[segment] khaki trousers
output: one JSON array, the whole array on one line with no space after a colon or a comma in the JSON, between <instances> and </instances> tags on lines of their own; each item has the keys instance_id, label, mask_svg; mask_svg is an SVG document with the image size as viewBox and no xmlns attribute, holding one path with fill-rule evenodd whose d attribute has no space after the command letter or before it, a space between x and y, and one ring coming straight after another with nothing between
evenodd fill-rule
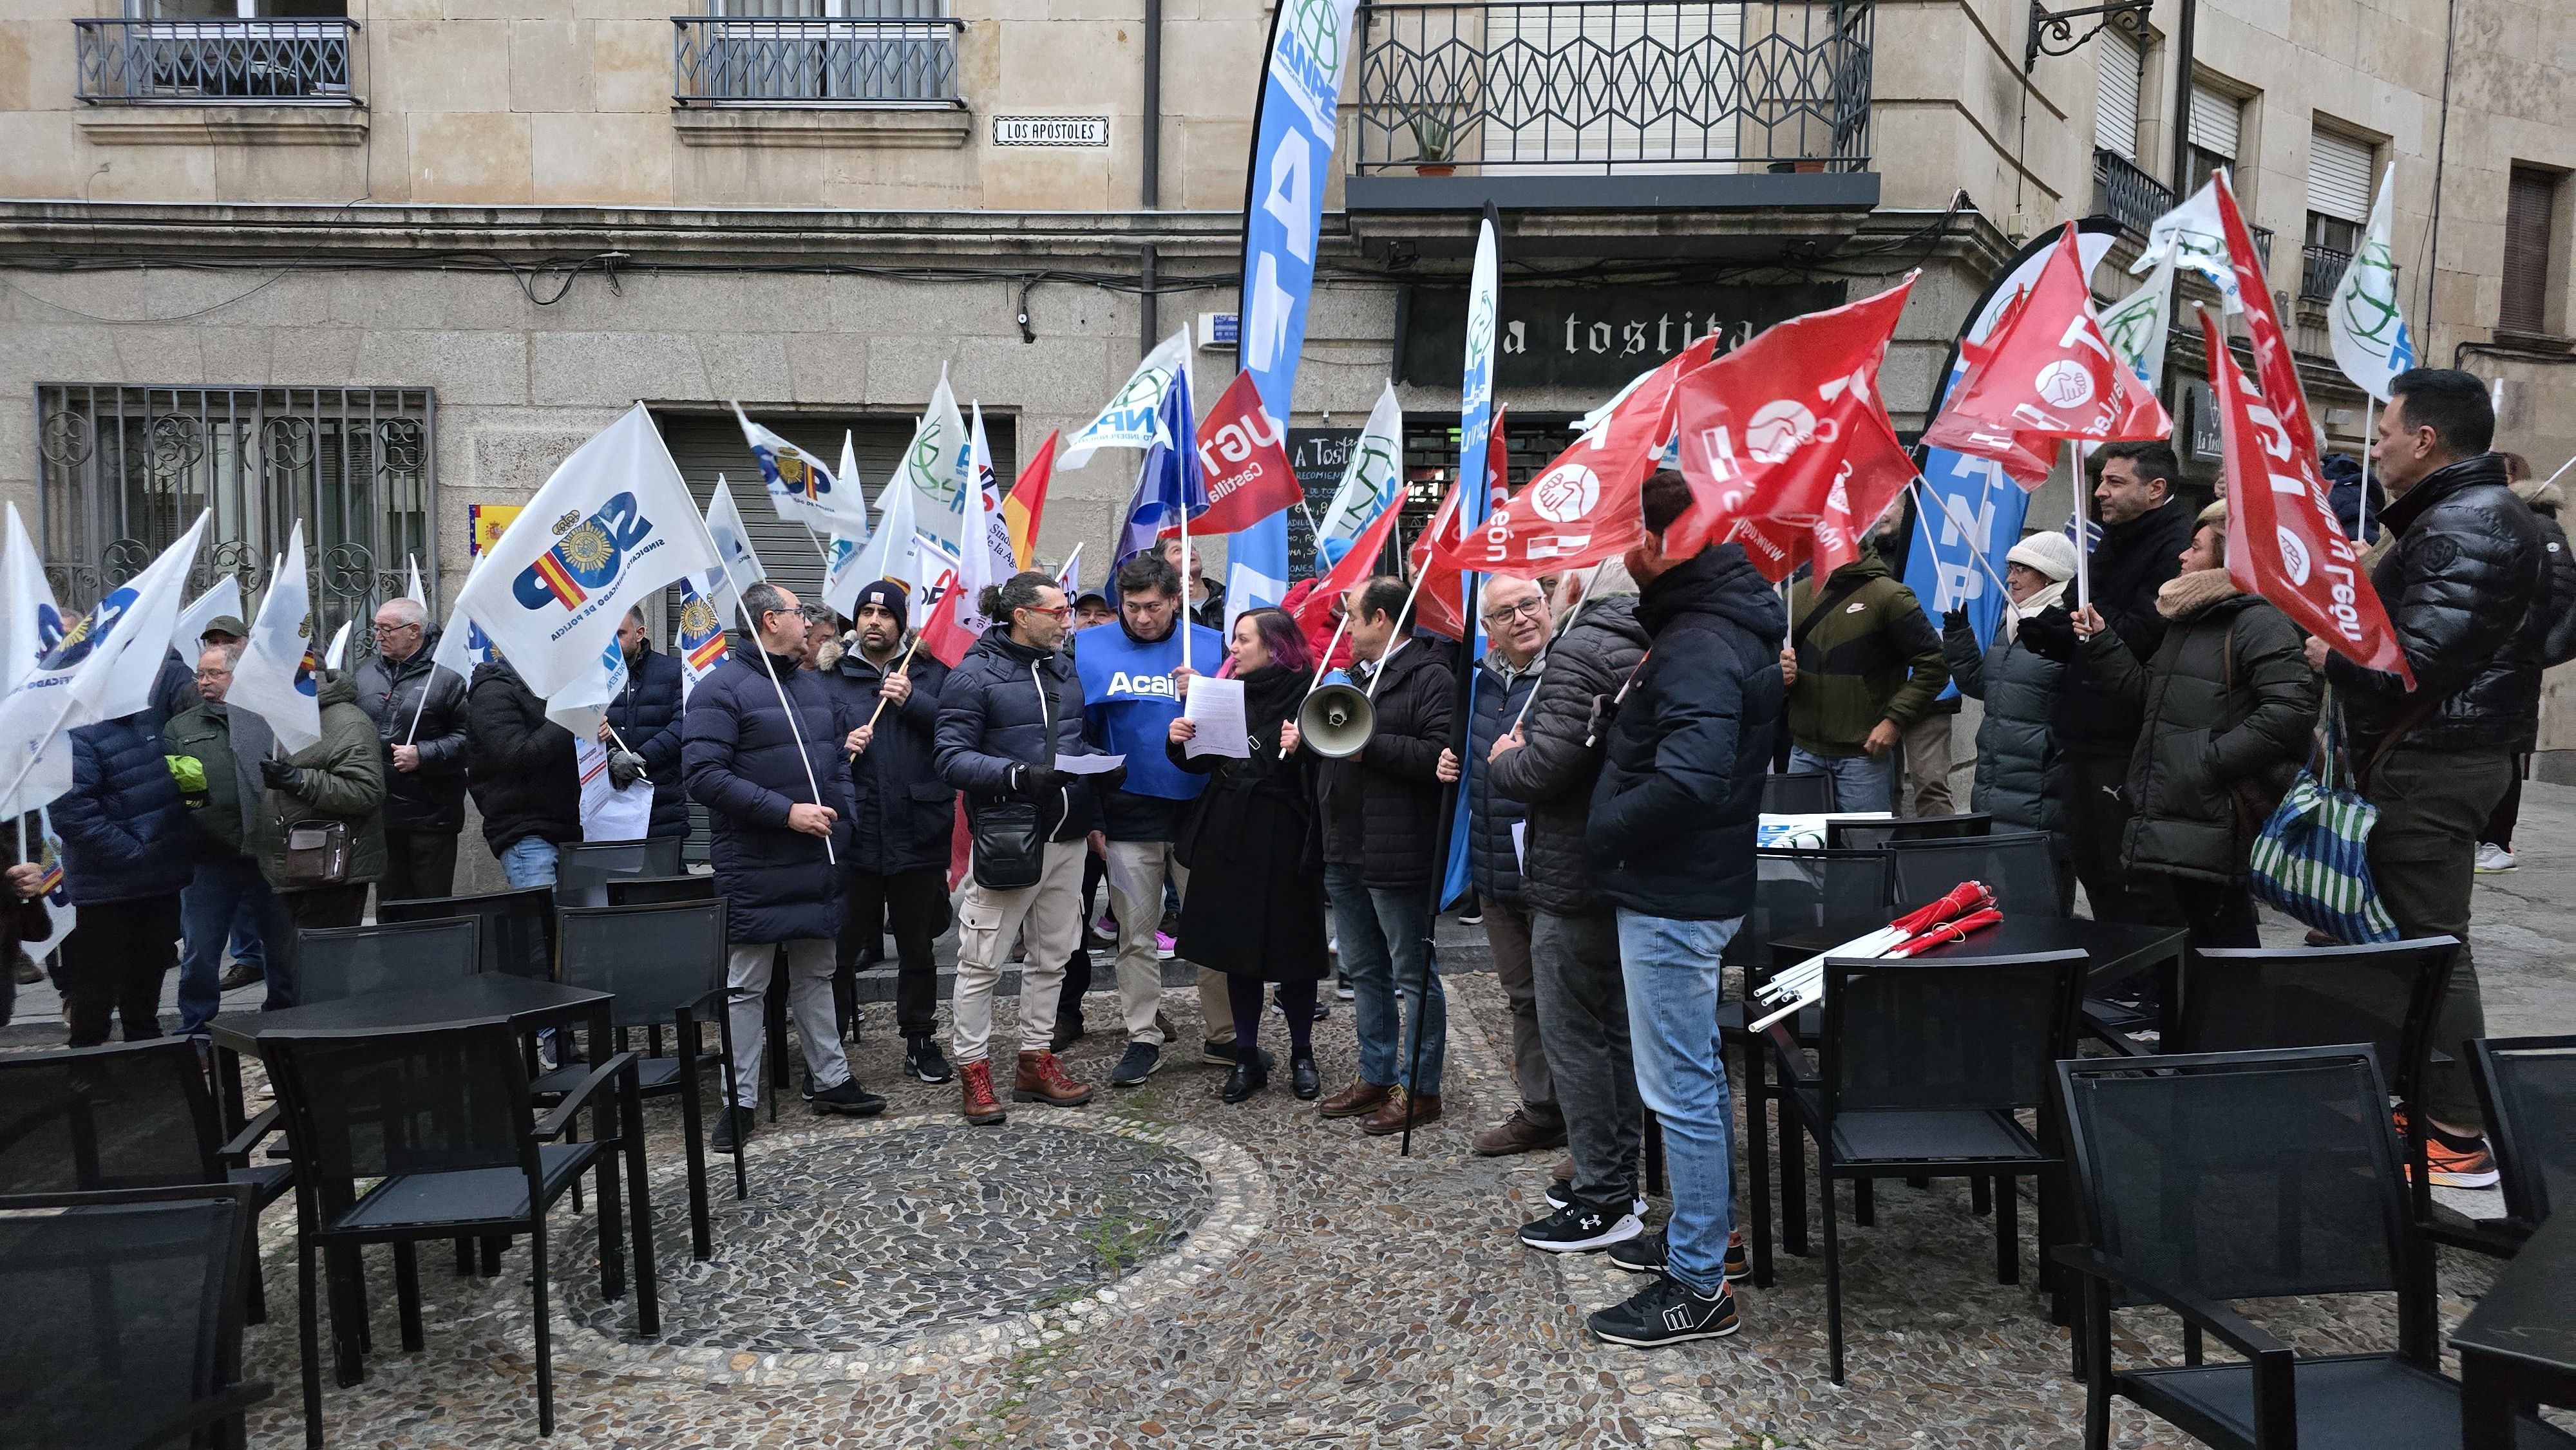
<instances>
[{"instance_id":1,"label":"khaki trousers","mask_svg":"<svg viewBox=\"0 0 2576 1450\"><path fill-rule=\"evenodd\" d=\"M970 883L959 906L960 937L952 1000L954 1058L961 1064L986 1060L993 1022L992 999L1012 942L1026 930L1019 996L1021 1038L1016 1051L1048 1050L1067 959L1080 939L1080 892L1086 843L1076 840L1050 843L1043 848L1041 879L1033 886L1000 892Z\"/></svg>"},{"instance_id":2,"label":"khaki trousers","mask_svg":"<svg viewBox=\"0 0 2576 1450\"><path fill-rule=\"evenodd\" d=\"M1164 885L1168 877L1175 891L1186 897L1190 870L1175 859L1171 842L1107 842L1106 882L1119 931L1115 965L1123 1024L1130 1042L1160 1045L1166 1040L1154 1024L1163 989L1155 936L1163 915ZM1201 967L1197 982L1205 1033L1210 1041L1231 1042L1235 1034L1224 975Z\"/></svg>"}]
</instances>

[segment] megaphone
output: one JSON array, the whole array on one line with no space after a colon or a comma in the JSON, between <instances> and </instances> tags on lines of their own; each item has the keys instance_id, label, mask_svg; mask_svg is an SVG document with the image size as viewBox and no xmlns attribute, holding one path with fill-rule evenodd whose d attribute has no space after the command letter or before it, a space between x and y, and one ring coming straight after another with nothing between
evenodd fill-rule
<instances>
[{"instance_id":1,"label":"megaphone","mask_svg":"<svg viewBox=\"0 0 2576 1450\"><path fill-rule=\"evenodd\" d=\"M1356 753L1367 743L1374 729L1374 707L1366 694L1348 684L1334 683L1312 690L1302 705L1297 719L1302 744L1329 758L1343 758Z\"/></svg>"}]
</instances>

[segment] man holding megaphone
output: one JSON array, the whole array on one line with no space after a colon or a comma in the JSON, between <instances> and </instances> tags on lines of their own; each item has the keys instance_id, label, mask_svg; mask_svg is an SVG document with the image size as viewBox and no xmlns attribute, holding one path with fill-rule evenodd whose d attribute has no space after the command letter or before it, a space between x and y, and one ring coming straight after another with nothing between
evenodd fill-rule
<instances>
[{"instance_id":1,"label":"man holding megaphone","mask_svg":"<svg viewBox=\"0 0 2576 1450\"><path fill-rule=\"evenodd\" d=\"M1346 609L1354 685L1369 695L1373 728L1357 751L1325 750L1316 788L1323 825L1327 893L1339 947L1342 979L1354 990L1360 1073L1348 1087L1318 1104L1323 1117L1362 1117L1362 1130L1375 1136L1400 1133L1407 1123L1406 1094L1412 1094L1411 1123L1417 1127L1440 1118L1446 1007L1429 949L1428 893L1439 850L1441 756L1450 736L1454 678L1445 641L1411 637L1408 589L1399 579L1376 576L1350 591ZM1403 1000L1414 1002L1412 1033L1405 1032Z\"/></svg>"}]
</instances>

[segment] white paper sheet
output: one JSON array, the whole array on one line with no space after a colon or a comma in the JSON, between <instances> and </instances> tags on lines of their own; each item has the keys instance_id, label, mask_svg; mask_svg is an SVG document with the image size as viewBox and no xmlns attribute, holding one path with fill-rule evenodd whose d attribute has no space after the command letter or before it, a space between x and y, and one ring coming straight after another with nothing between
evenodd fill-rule
<instances>
[{"instance_id":1,"label":"white paper sheet","mask_svg":"<svg viewBox=\"0 0 2576 1450\"><path fill-rule=\"evenodd\" d=\"M1190 758L1212 755L1246 759L1250 755L1243 682L1233 679L1199 675L1192 679L1182 714L1196 724L1196 735L1183 747Z\"/></svg>"},{"instance_id":2,"label":"white paper sheet","mask_svg":"<svg viewBox=\"0 0 2576 1450\"><path fill-rule=\"evenodd\" d=\"M580 813L584 841L622 841L643 839L647 835L653 800L653 784L642 775L623 790L611 789L606 751L595 740L577 740L577 762L580 772Z\"/></svg>"},{"instance_id":3,"label":"white paper sheet","mask_svg":"<svg viewBox=\"0 0 2576 1450\"><path fill-rule=\"evenodd\" d=\"M1516 820L1511 823L1510 831L1515 860L1515 870L1526 875L1525 854L1526 820Z\"/></svg>"},{"instance_id":4,"label":"white paper sheet","mask_svg":"<svg viewBox=\"0 0 2576 1450\"><path fill-rule=\"evenodd\" d=\"M1122 765L1125 758L1123 754L1105 755L1070 755L1059 753L1055 760L1055 769L1077 775L1104 774Z\"/></svg>"}]
</instances>

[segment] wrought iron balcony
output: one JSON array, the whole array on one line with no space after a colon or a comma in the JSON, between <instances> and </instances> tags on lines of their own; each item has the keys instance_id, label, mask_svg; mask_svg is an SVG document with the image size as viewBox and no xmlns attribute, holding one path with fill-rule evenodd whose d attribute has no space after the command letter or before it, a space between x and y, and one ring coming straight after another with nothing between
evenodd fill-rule
<instances>
[{"instance_id":1,"label":"wrought iron balcony","mask_svg":"<svg viewBox=\"0 0 2576 1450\"><path fill-rule=\"evenodd\" d=\"M1865 0L1825 0L1821 3L1730 3L1724 0L1427 0L1364 5L1353 168L1359 174L1472 166L1488 176L1510 173L1724 171L1861 171L1867 168L1873 6Z\"/></svg>"},{"instance_id":2,"label":"wrought iron balcony","mask_svg":"<svg viewBox=\"0 0 2576 1450\"><path fill-rule=\"evenodd\" d=\"M676 17L674 98L682 105L911 108L963 106L957 84L956 37L964 22L951 17L925 15L911 18L762 18Z\"/></svg>"},{"instance_id":3,"label":"wrought iron balcony","mask_svg":"<svg viewBox=\"0 0 2576 1450\"><path fill-rule=\"evenodd\" d=\"M245 104L356 105L350 76L351 37L360 23L345 18L184 20L76 19L77 100L94 104Z\"/></svg>"},{"instance_id":4,"label":"wrought iron balcony","mask_svg":"<svg viewBox=\"0 0 2576 1450\"><path fill-rule=\"evenodd\" d=\"M2352 253L2310 242L2302 248L2302 272L2298 295L2302 301L2330 302L2352 260Z\"/></svg>"},{"instance_id":5,"label":"wrought iron balcony","mask_svg":"<svg viewBox=\"0 0 2576 1450\"><path fill-rule=\"evenodd\" d=\"M2156 219L2174 207L2173 190L2116 152L2097 146L2094 151L2094 213L2116 221L2124 229L2143 241Z\"/></svg>"}]
</instances>

